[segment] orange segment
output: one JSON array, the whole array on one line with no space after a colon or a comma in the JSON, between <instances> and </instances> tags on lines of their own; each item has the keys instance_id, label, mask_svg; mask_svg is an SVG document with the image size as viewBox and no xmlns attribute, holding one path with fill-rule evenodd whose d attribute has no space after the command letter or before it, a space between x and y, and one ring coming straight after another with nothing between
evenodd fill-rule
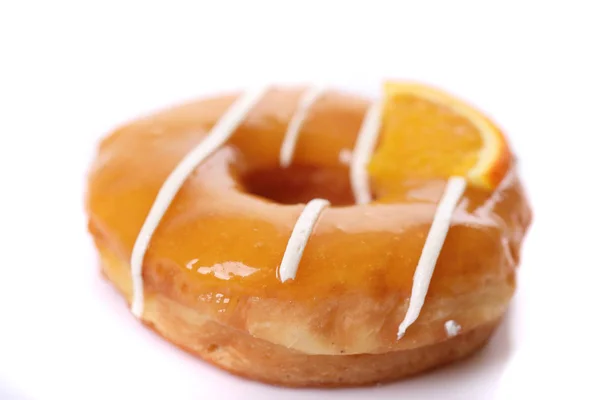
<instances>
[{"instance_id":1,"label":"orange segment","mask_svg":"<svg viewBox=\"0 0 600 400\"><path fill-rule=\"evenodd\" d=\"M384 89L385 98L383 116L383 125L378 148L372 158L368 169L372 179L381 184L390 184L406 179L448 178L452 176L461 176L466 178L470 185L490 189L496 187L508 169L511 157L507 143L501 131L485 116L464 102L442 91L418 84L393 82L385 84Z\"/></svg>"}]
</instances>

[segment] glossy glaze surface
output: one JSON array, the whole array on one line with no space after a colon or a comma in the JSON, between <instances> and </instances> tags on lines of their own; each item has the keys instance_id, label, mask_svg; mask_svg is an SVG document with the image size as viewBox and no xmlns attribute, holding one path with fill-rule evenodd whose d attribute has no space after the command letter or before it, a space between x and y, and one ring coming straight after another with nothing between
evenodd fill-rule
<instances>
[{"instance_id":1,"label":"glossy glaze surface","mask_svg":"<svg viewBox=\"0 0 600 400\"><path fill-rule=\"evenodd\" d=\"M240 298L271 299L296 302L309 308L335 296L351 296L374 299L395 298L398 303L404 303L410 295L413 274L446 180L409 179L389 184L372 185L376 201L364 206L349 205L347 184L342 180L337 188L331 184L333 177L348 171L340 161L340 152L352 147L369 101L330 91L317 101L301 131L294 156L292 170L313 169L321 172L300 178L291 176L290 183L298 192L291 197L279 172L279 153L283 135L302 91L271 90L229 142L200 166L184 185L164 217L152 240L144 261L144 281L148 292L161 292L191 307L210 304L224 323L242 313L235 306ZM196 145L238 95L232 95L199 101L150 116L119 129L103 141L91 170L87 203L90 215L90 227L100 241L126 262L140 228L157 192L167 176L186 153ZM507 282L512 287L521 239L529 223L530 213L517 178L511 172L496 192L468 188L455 213L431 283L427 299L442 299L467 293L492 281ZM282 283L275 277L288 239L303 205L292 203L305 201L316 192L329 192L335 205L321 215L306 248L295 280ZM289 204L282 204L259 195L267 195ZM266 190L256 189L257 185L271 186ZM294 186L294 178L305 181Z\"/></svg>"}]
</instances>

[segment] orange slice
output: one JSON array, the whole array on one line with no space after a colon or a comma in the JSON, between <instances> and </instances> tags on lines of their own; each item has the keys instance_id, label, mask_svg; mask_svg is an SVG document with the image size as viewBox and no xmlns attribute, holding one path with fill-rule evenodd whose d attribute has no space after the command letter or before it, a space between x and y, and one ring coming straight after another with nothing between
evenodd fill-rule
<instances>
[{"instance_id":1,"label":"orange slice","mask_svg":"<svg viewBox=\"0 0 600 400\"><path fill-rule=\"evenodd\" d=\"M448 178L454 176L465 177L469 185L489 189L495 188L506 174L511 158L509 147L501 131L483 114L464 102L444 92L421 84L391 82L384 85L384 99L383 122L379 145L368 167L372 179L379 183L392 184L401 180L416 179Z\"/></svg>"}]
</instances>

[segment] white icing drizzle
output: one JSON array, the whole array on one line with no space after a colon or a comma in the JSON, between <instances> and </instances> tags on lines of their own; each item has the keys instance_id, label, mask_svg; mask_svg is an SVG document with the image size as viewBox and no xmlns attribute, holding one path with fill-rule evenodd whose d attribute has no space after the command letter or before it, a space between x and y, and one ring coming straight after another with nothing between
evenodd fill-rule
<instances>
[{"instance_id":1,"label":"white icing drizzle","mask_svg":"<svg viewBox=\"0 0 600 400\"><path fill-rule=\"evenodd\" d=\"M453 320L449 320L445 322L444 327L445 330L448 337L453 337L457 335L460 331L461 330L461 326Z\"/></svg>"},{"instance_id":2,"label":"white icing drizzle","mask_svg":"<svg viewBox=\"0 0 600 400\"><path fill-rule=\"evenodd\" d=\"M466 188L466 179L463 177L451 177L448 182L436 210L430 230L427 237L419 260L413 278L413 285L408 309L405 316L398 329L398 339L405 335L406 330L418 317L424 302L435 266L450 227L452 215L456 207Z\"/></svg>"},{"instance_id":3,"label":"white icing drizzle","mask_svg":"<svg viewBox=\"0 0 600 400\"><path fill-rule=\"evenodd\" d=\"M131 311L136 317L140 318L143 312L144 302L144 293L142 271L144 257L153 234L177 193L183 184L196 167L229 139L250 111L264 95L269 88L263 87L255 90L248 91L234 102L218 121L204 139L195 148L190 151L171 173L161 187L141 229L134 245L131 257L131 274L133 285L133 291Z\"/></svg>"},{"instance_id":4,"label":"white icing drizzle","mask_svg":"<svg viewBox=\"0 0 600 400\"><path fill-rule=\"evenodd\" d=\"M368 109L357 137L350 166L350 177L353 193L357 204L364 204L368 203L372 200L367 169L368 164L376 145L381 123L381 117L383 106L383 101L377 101Z\"/></svg>"},{"instance_id":5,"label":"white icing drizzle","mask_svg":"<svg viewBox=\"0 0 600 400\"><path fill-rule=\"evenodd\" d=\"M302 125L306 119L311 106L315 103L324 92L326 88L319 86L310 87L305 91L300 100L297 108L288 125L280 150L280 165L286 169L291 164L295 148Z\"/></svg>"},{"instance_id":6,"label":"white icing drizzle","mask_svg":"<svg viewBox=\"0 0 600 400\"><path fill-rule=\"evenodd\" d=\"M308 240L321 213L324 209L330 205L329 201L322 199L312 199L305 207L297 220L287 244L279 269L278 274L279 279L283 282L289 279L295 279L299 263L301 259Z\"/></svg>"}]
</instances>

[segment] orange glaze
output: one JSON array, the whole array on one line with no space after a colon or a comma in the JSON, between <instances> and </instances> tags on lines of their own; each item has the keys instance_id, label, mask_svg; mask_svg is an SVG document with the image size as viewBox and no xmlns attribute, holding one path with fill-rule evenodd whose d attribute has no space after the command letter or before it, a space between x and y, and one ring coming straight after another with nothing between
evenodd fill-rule
<instances>
[{"instance_id":1,"label":"orange glaze","mask_svg":"<svg viewBox=\"0 0 600 400\"><path fill-rule=\"evenodd\" d=\"M234 326L244 311L235 307L241 299L289 301L309 309L338 296L406 302L410 296L413 274L446 181L440 180L398 182L392 187L374 185L375 202L362 206L352 205L347 182L342 181L335 187L336 177L348 175L348 168L339 161L340 150L352 148L369 101L364 99L330 91L316 102L303 126L294 155L292 173L286 178L278 167L280 147L286 127L297 105L302 90L273 89L261 101L227 145L208 158L185 183L156 231L146 254L143 273L146 296L159 292L193 308L200 303L210 304L218 321ZM161 185L180 160L200 141L235 98L237 94L191 103L150 116L123 127L104 140L90 172L87 206L90 214L90 227L98 243L109 248L127 264L139 231ZM430 286L424 312L430 300L459 296L497 279L514 286L514 274L522 240L531 216L518 179L511 176L496 192L468 188L456 211ZM316 194L329 194L334 204L321 215L306 248L295 279L282 284L276 276L289 236L304 204L283 204L245 191L258 185L273 197L293 202L295 198L285 198L292 185L298 200L304 201ZM391 317L387 336L392 343L401 314ZM309 177L293 173L294 169L313 168L322 172ZM420 331L418 319L413 330Z\"/></svg>"}]
</instances>

